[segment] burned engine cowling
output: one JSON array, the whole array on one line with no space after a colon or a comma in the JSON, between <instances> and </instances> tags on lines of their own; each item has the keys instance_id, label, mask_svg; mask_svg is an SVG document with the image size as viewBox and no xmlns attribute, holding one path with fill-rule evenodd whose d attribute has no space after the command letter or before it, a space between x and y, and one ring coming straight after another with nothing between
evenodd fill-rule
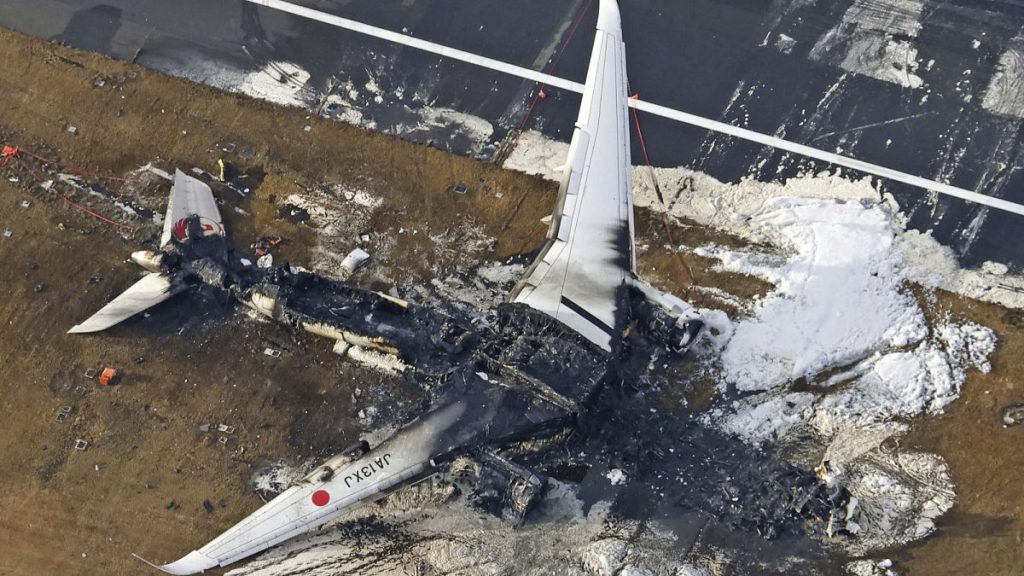
<instances>
[{"instance_id":1,"label":"burned engine cowling","mask_svg":"<svg viewBox=\"0 0 1024 576\"><path fill-rule=\"evenodd\" d=\"M638 329L648 338L675 353L684 354L699 337L704 328L704 322L699 319L684 320L671 316L667 311L643 301L640 306L640 310L636 317Z\"/></svg>"},{"instance_id":2,"label":"burned engine cowling","mask_svg":"<svg viewBox=\"0 0 1024 576\"><path fill-rule=\"evenodd\" d=\"M631 311L638 330L646 337L677 354L683 354L701 337L705 324L691 305L673 295L661 292L645 284L637 282L631 295Z\"/></svg>"}]
</instances>

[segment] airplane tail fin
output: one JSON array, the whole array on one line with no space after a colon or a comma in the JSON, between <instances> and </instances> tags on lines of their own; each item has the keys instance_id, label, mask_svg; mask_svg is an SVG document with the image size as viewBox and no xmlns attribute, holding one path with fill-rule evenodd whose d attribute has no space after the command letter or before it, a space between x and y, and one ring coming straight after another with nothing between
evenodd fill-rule
<instances>
[{"instance_id":1,"label":"airplane tail fin","mask_svg":"<svg viewBox=\"0 0 1024 576\"><path fill-rule=\"evenodd\" d=\"M67 333L89 333L102 331L115 325L174 296L184 290L185 286L173 282L170 276L163 274L149 273L122 293L86 320L70 329Z\"/></svg>"}]
</instances>

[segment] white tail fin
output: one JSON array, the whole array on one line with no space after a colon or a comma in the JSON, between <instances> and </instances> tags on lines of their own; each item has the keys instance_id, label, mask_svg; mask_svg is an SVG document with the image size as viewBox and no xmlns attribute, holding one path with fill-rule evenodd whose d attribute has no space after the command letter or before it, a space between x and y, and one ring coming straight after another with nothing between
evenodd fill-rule
<instances>
[{"instance_id":1,"label":"white tail fin","mask_svg":"<svg viewBox=\"0 0 1024 576\"><path fill-rule=\"evenodd\" d=\"M204 183L181 172L176 170L168 204L160 246L164 248L174 238L184 242L187 233L185 220L192 216L197 216L204 235L225 235L221 216L211 189Z\"/></svg>"}]
</instances>

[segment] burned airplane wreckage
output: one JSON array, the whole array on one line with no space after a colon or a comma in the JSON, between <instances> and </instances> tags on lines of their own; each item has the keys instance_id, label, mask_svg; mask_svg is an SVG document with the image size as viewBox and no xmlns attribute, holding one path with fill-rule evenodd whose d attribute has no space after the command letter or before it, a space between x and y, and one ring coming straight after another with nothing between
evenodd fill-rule
<instances>
[{"instance_id":1,"label":"burned airplane wreckage","mask_svg":"<svg viewBox=\"0 0 1024 576\"><path fill-rule=\"evenodd\" d=\"M135 252L131 258L150 273L70 332L97 333L176 295L204 285L223 290L254 311L294 328L335 340L335 351L370 350L399 359L396 369L430 389L431 401L425 411L376 447L363 446L330 459L217 538L175 562L155 567L173 574L190 574L239 561L327 522L356 505L377 501L393 491L444 471L456 457L470 457L488 471L477 478L491 484L471 490L471 501L519 523L544 490L543 475L532 470L550 469L565 457L551 455L546 448L567 442L569 436L590 454L632 454L659 483L683 474L708 480L657 488L683 504L716 515L728 523L769 536L800 528L805 521L830 522L832 531L843 530L852 502L845 490L830 491L811 471L798 469L717 440L669 458L660 445L662 438L685 441L687 435L716 434L685 422L654 421L641 400L654 381L644 373L655 350L683 354L700 338L704 323L689 304L636 278L625 63L618 10L614 0L602 0L596 38L579 117L547 240L506 303L500 306L493 326L475 327L437 310L284 265L269 270L243 264L231 250L211 188L179 171L175 175L159 252ZM735 474L707 475L708 463L718 461L751 467L754 493L782 494L748 504L756 519L750 522L737 516L746 495L726 487Z\"/></svg>"},{"instance_id":2,"label":"burned airplane wreckage","mask_svg":"<svg viewBox=\"0 0 1024 576\"><path fill-rule=\"evenodd\" d=\"M643 402L624 409L621 396L636 395L654 384L642 369L666 344L652 344L641 325L636 336L621 339L611 353L555 320L523 303L500 304L493 326L478 328L438 310L284 265L269 269L241 265L220 229L193 215L186 218L163 251L134 253L133 259L151 270L136 286L149 284L155 276L171 287L162 296L209 286L221 289L255 311L296 330L334 339L339 354L355 347L395 356L406 368L400 377L411 378L432 392L429 409L378 446L359 445L323 462L304 478L206 546L178 561L158 568L182 574L232 563L323 524L354 505L377 501L400 488L438 474L447 474L455 459L467 457L479 464L479 472L467 482L468 501L518 525L545 490L545 474L533 471L581 464L548 448L565 444L568 435L582 432L578 448L611 454L643 452L665 456L663 442L649 441L666 433L664 424L641 433L634 424L647 419L639 428L654 426ZM736 444L707 434L717 435L685 418L671 432L693 450L682 461L643 464L689 477L707 476L701 469L710 461L730 462L731 474L756 461L743 485L759 487L758 497L750 501L723 475L702 486L691 483L686 491L666 487L679 504L711 514L736 527L768 537L801 530L805 522L816 522L831 531L842 529L850 500L845 490L831 490L812 473L748 453L736 455ZM73 331L90 331L126 313L134 287ZM630 312L644 311L641 294L621 287L619 299ZM203 183L178 173L175 188L205 189Z\"/></svg>"}]
</instances>

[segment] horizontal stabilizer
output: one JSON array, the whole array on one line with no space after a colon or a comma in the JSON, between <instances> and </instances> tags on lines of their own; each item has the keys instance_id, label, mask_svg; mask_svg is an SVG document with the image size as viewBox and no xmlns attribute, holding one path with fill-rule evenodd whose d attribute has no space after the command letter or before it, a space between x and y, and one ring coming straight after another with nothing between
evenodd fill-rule
<instances>
[{"instance_id":1,"label":"horizontal stabilizer","mask_svg":"<svg viewBox=\"0 0 1024 576\"><path fill-rule=\"evenodd\" d=\"M149 273L85 321L69 330L69 333L89 333L102 331L119 323L170 298L185 289L185 286L176 285L172 283L170 277L162 274Z\"/></svg>"}]
</instances>

